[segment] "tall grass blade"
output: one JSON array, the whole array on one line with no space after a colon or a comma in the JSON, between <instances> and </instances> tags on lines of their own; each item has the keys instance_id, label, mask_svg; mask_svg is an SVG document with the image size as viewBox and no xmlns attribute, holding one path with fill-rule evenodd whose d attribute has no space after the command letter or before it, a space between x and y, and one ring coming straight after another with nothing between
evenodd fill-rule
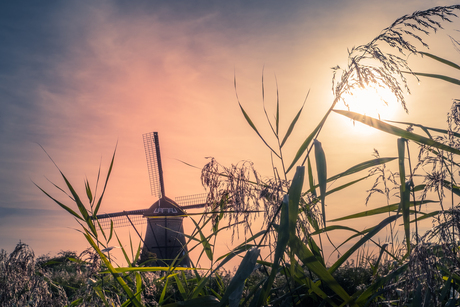
<instances>
[{"instance_id":1,"label":"tall grass blade","mask_svg":"<svg viewBox=\"0 0 460 307\"><path fill-rule=\"evenodd\" d=\"M398 155L398 159L399 173L401 186L402 190L400 191L404 192L405 190L405 150L406 140L400 137L397 141Z\"/></svg>"},{"instance_id":2,"label":"tall grass blade","mask_svg":"<svg viewBox=\"0 0 460 307\"><path fill-rule=\"evenodd\" d=\"M335 181L336 180L343 177L348 176L369 168L390 162L398 158L394 157L388 157L386 158L380 158L374 159L360 163L350 168L343 172L333 176L327 179L327 182ZM309 190L303 193L305 194L309 192L313 192L319 185L315 185L312 187L311 185Z\"/></svg>"},{"instance_id":3,"label":"tall grass blade","mask_svg":"<svg viewBox=\"0 0 460 307\"><path fill-rule=\"evenodd\" d=\"M456 69L460 70L460 66L450 61L437 56L426 52L420 52L421 55L427 56L435 60L444 64L452 67Z\"/></svg>"},{"instance_id":4,"label":"tall grass blade","mask_svg":"<svg viewBox=\"0 0 460 307\"><path fill-rule=\"evenodd\" d=\"M308 248L299 238L295 237L290 241L289 245L292 250L296 255L303 263L306 266L325 284L339 296L343 299L346 304L351 304L352 307L357 305L350 301L352 300L348 294L339 284L323 265L317 260L315 256Z\"/></svg>"},{"instance_id":5,"label":"tall grass blade","mask_svg":"<svg viewBox=\"0 0 460 307\"><path fill-rule=\"evenodd\" d=\"M454 148L432 140L414 133L407 131L374 118L357 113L348 111L340 110L332 110L335 112L375 128L382 131L404 138L412 140L416 142L437 148L459 155L460 155L460 151Z\"/></svg>"},{"instance_id":6,"label":"tall grass blade","mask_svg":"<svg viewBox=\"0 0 460 307\"><path fill-rule=\"evenodd\" d=\"M313 139L324 124L329 114L329 111L322 119L315 129L314 129L302 144L298 151L297 152L293 160L290 165L286 171L287 174L293 167L304 153L307 149Z\"/></svg>"},{"instance_id":7,"label":"tall grass blade","mask_svg":"<svg viewBox=\"0 0 460 307\"><path fill-rule=\"evenodd\" d=\"M289 234L290 238L296 237L296 228L298 217L299 207L304 178L305 171L305 167L301 166L298 166L291 185L288 192L289 194Z\"/></svg>"},{"instance_id":8,"label":"tall grass blade","mask_svg":"<svg viewBox=\"0 0 460 307\"><path fill-rule=\"evenodd\" d=\"M91 205L93 198L92 192L91 190L88 179L85 179L85 183L84 181L85 186L86 194Z\"/></svg>"},{"instance_id":9,"label":"tall grass blade","mask_svg":"<svg viewBox=\"0 0 460 307\"><path fill-rule=\"evenodd\" d=\"M81 220L83 220L84 219L73 210L67 206L60 202L54 198L39 186L38 185L34 183L35 186L39 189L46 195L56 203L62 208L77 218Z\"/></svg>"},{"instance_id":10,"label":"tall grass blade","mask_svg":"<svg viewBox=\"0 0 460 307\"><path fill-rule=\"evenodd\" d=\"M460 80L458 79L457 79L443 75L426 73L415 72L411 73L417 76L429 77L430 78L438 79L451 83L458 85L460 85Z\"/></svg>"},{"instance_id":11,"label":"tall grass blade","mask_svg":"<svg viewBox=\"0 0 460 307\"><path fill-rule=\"evenodd\" d=\"M310 249L315 256L318 261L325 267L326 266L324 260L324 259L322 256L322 252L321 250L312 237L311 235L308 239L308 245Z\"/></svg>"},{"instance_id":12,"label":"tall grass blade","mask_svg":"<svg viewBox=\"0 0 460 307\"><path fill-rule=\"evenodd\" d=\"M339 258L329 269L329 271L331 274L337 270L355 251L366 243L375 235L381 230L394 221L400 217L400 215L393 215L383 220L364 236L354 245Z\"/></svg>"},{"instance_id":13,"label":"tall grass blade","mask_svg":"<svg viewBox=\"0 0 460 307\"><path fill-rule=\"evenodd\" d=\"M277 152L268 144L259 132L258 130L246 112L243 108L239 101L238 102L238 103L243 114L246 120L251 127L256 133L259 137L270 150L279 158L281 158Z\"/></svg>"},{"instance_id":14,"label":"tall grass blade","mask_svg":"<svg viewBox=\"0 0 460 307\"><path fill-rule=\"evenodd\" d=\"M407 250L409 254L410 252L410 199L410 194L411 182L409 181L400 185L402 187L404 184L405 188L404 190L401 188L401 206L402 210L404 227L406 242Z\"/></svg>"},{"instance_id":15,"label":"tall grass blade","mask_svg":"<svg viewBox=\"0 0 460 307\"><path fill-rule=\"evenodd\" d=\"M139 272L135 272L136 282L136 297L139 302L141 302L141 298L142 284L142 280L141 276Z\"/></svg>"},{"instance_id":16,"label":"tall grass blade","mask_svg":"<svg viewBox=\"0 0 460 307\"><path fill-rule=\"evenodd\" d=\"M117 146L116 144L114 151L109 168L104 185L103 192L102 190L101 196L100 196L94 211L93 214L94 218L96 216L99 210L104 195L107 187L108 181L110 177L113 167L115 156L117 148Z\"/></svg>"},{"instance_id":17,"label":"tall grass blade","mask_svg":"<svg viewBox=\"0 0 460 307\"><path fill-rule=\"evenodd\" d=\"M65 182L68 189L73 197L74 200L81 214L81 215L90 229L94 236L95 237L97 237L97 232L93 222L86 208L80 199L79 195L78 195L73 187L64 174L59 170L60 173Z\"/></svg>"},{"instance_id":18,"label":"tall grass blade","mask_svg":"<svg viewBox=\"0 0 460 307\"><path fill-rule=\"evenodd\" d=\"M142 307L141 303L136 298L131 290L126 283L117 273L115 269L112 265L108 260L105 255L99 248L92 238L89 234L89 233L85 228L85 231L84 236L85 236L87 240L93 248L99 255L99 256L115 279L120 285L123 289L124 291L131 301L132 304L137 307Z\"/></svg>"},{"instance_id":19,"label":"tall grass blade","mask_svg":"<svg viewBox=\"0 0 460 307\"><path fill-rule=\"evenodd\" d=\"M386 122L387 122L406 125L411 126L418 127L425 131L430 138L431 139L432 138L430 133L428 132L429 130L433 131L447 135L452 134L455 136L460 138L460 133L454 131L450 131L443 129L429 127L419 124L407 122L394 121L386 120Z\"/></svg>"},{"instance_id":20,"label":"tall grass blade","mask_svg":"<svg viewBox=\"0 0 460 307\"><path fill-rule=\"evenodd\" d=\"M166 295L166 290L168 286L169 279L167 275L167 278L165 279L165 283L162 290L159 301L158 301L160 305L162 304Z\"/></svg>"},{"instance_id":21,"label":"tall grass blade","mask_svg":"<svg viewBox=\"0 0 460 307\"><path fill-rule=\"evenodd\" d=\"M305 104L305 101L304 102L304 103L294 118L290 124L288 129L281 143L280 147L282 148L285 143L288 139L292 132L301 114ZM305 100L309 97L308 96L309 94L308 92L307 97Z\"/></svg>"},{"instance_id":22,"label":"tall grass blade","mask_svg":"<svg viewBox=\"0 0 460 307\"><path fill-rule=\"evenodd\" d=\"M122 250L122 252L129 267L132 267L132 263L124 247L123 247L121 242L118 236L115 231L115 235L119 244L119 245Z\"/></svg>"},{"instance_id":23,"label":"tall grass blade","mask_svg":"<svg viewBox=\"0 0 460 307\"><path fill-rule=\"evenodd\" d=\"M279 100L279 95L278 84L276 87L277 102L276 105L276 115L275 119L276 125L276 134L278 137L279 133L279 121L280 117Z\"/></svg>"},{"instance_id":24,"label":"tall grass blade","mask_svg":"<svg viewBox=\"0 0 460 307\"><path fill-rule=\"evenodd\" d=\"M365 176L347 183L342 185L338 187L327 191L325 195L329 195L344 189L364 180L370 177L372 175L367 175Z\"/></svg>"},{"instance_id":25,"label":"tall grass blade","mask_svg":"<svg viewBox=\"0 0 460 307\"><path fill-rule=\"evenodd\" d=\"M328 222L333 222L346 220L358 218L365 217L391 212L397 212L397 211L400 206L400 201L399 203L395 203L390 205L387 205L373 209L353 214L343 217L331 220ZM419 206L423 204L434 203L438 203L438 201L426 200L422 201L409 202L411 207Z\"/></svg>"},{"instance_id":26,"label":"tall grass blade","mask_svg":"<svg viewBox=\"0 0 460 307\"><path fill-rule=\"evenodd\" d=\"M384 288L381 293L379 290L393 280L399 279L402 274L408 269L408 263L405 263L392 272L387 275L383 277L377 278L375 282L374 282L364 290L364 292L359 295L356 301L357 304L361 306L369 306L369 305L375 297L379 296L390 290Z\"/></svg>"},{"instance_id":27,"label":"tall grass blade","mask_svg":"<svg viewBox=\"0 0 460 307\"><path fill-rule=\"evenodd\" d=\"M320 196L322 208L323 225L326 226L326 217L325 202L327 182L327 167L325 155L324 151L320 142L316 139L314 140L315 152L315 156L317 172L318 179L320 190Z\"/></svg>"},{"instance_id":28,"label":"tall grass blade","mask_svg":"<svg viewBox=\"0 0 460 307\"><path fill-rule=\"evenodd\" d=\"M258 257L260 253L259 249L253 248L247 252L243 259L230 283L222 297L221 306L225 306L229 302L230 307L239 306L244 286L246 280L253 271Z\"/></svg>"},{"instance_id":29,"label":"tall grass blade","mask_svg":"<svg viewBox=\"0 0 460 307\"><path fill-rule=\"evenodd\" d=\"M285 195L283 199L280 218L280 223L279 227L275 227L278 233L278 237L277 244L275 248L274 260L271 273L268 278L265 282L263 287L260 292L260 294L257 298L257 301L253 302L252 306L258 306L265 305L268 297L271 291L272 286L280 266L280 262L282 257L285 252L286 245L290 239L290 235L289 231L290 227L289 222L289 195ZM255 296L253 300L256 300Z\"/></svg>"},{"instance_id":30,"label":"tall grass blade","mask_svg":"<svg viewBox=\"0 0 460 307\"><path fill-rule=\"evenodd\" d=\"M193 223L194 223L199 234L201 239L201 244L202 244L206 254L210 261L213 261L213 254L212 250L211 245L207 239L204 235L201 229L194 219L192 219Z\"/></svg>"},{"instance_id":31,"label":"tall grass blade","mask_svg":"<svg viewBox=\"0 0 460 307\"><path fill-rule=\"evenodd\" d=\"M184 300L187 298L186 291L183 284L180 279L177 275L178 274L174 274L175 281L181 295Z\"/></svg>"},{"instance_id":32,"label":"tall grass blade","mask_svg":"<svg viewBox=\"0 0 460 307\"><path fill-rule=\"evenodd\" d=\"M310 158L309 157L307 163L308 169L309 187L309 192L311 192L314 198L315 196L315 199L317 195L316 192L316 188L314 182L313 174L311 164Z\"/></svg>"},{"instance_id":33,"label":"tall grass blade","mask_svg":"<svg viewBox=\"0 0 460 307\"><path fill-rule=\"evenodd\" d=\"M325 227L316 231L310 234L313 235L311 236L335 230L344 230L351 231L356 233L360 233L360 232L352 228L347 226L335 225L332 225Z\"/></svg>"}]
</instances>

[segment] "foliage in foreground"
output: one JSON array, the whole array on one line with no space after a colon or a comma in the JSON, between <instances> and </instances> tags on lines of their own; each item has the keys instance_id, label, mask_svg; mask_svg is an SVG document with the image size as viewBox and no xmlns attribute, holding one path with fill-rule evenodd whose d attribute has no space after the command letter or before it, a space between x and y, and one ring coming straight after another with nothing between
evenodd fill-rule
<instances>
[{"instance_id":1,"label":"foliage in foreground","mask_svg":"<svg viewBox=\"0 0 460 307\"><path fill-rule=\"evenodd\" d=\"M131 248L131 258L123 247L128 267L115 267L105 252L110 248L109 243L117 237L113 227L106 233L95 219L100 206L113 164L113 157L101 196L97 199L86 180L85 185L89 206L85 205L61 171L70 198L77 204L77 212L44 192L64 209L75 217L98 259L98 274L90 287L104 305L138 306L153 305L148 300L152 285L145 274L165 272L163 277L154 280L165 282L155 289L155 303L166 306L275 306L298 305L349 306L407 305L418 306L452 306L460 304L458 295L460 278L458 257L459 227L459 209L454 200L460 195L460 186L457 182L460 128L459 106L456 100L448 116L448 129L434 128L412 123L392 123L348 111L334 110L335 106L356 89L370 86L390 88L405 110L403 88L408 89L406 76L435 78L458 85L460 81L449 76L412 72L404 57L408 53L425 56L441 65L447 65L458 71L460 67L452 62L418 50L411 39L426 47L422 36L438 30L454 16L460 6L438 7L401 17L369 43L352 49L349 55L349 66L343 70L339 67L334 68L333 91L335 97L331 106L315 129L308 135L291 161L287 161L282 151L302 112L303 106L296 115L284 135L280 132L280 103L276 101L275 118L272 122L264 109L276 146L272 145L253 122L238 100L243 116L269 149L274 159L273 178L264 181L250 165L223 167L213 160L203 169L203 184L209 188L208 214L198 221L195 233L187 237L189 251L199 247L211 263L210 269L143 267L138 264L140 248ZM360 163L332 176L327 171L326 156L318 136L332 111L394 136L398 157L380 157ZM327 220L326 203L329 195L347 190L355 184L371 176L377 178L370 192L385 195L387 205L331 221ZM219 231L243 226L249 237L227 254L217 257L214 248ZM385 214L378 224L364 231L336 223ZM347 243L351 245L333 264L326 266L325 245L330 243L336 250ZM249 211L263 210L266 222L261 230L253 231ZM233 257L242 257L241 264L232 276L222 276L221 268ZM338 230L350 232L350 237L337 247L332 242L328 234ZM434 218L435 228L424 234L418 232L420 220ZM392 160L398 163L398 172L391 173L386 167ZM388 235L385 243L379 243L376 237L386 231ZM418 148L419 153L416 163L409 151ZM422 211L435 203L439 204L439 210ZM72 304L87 304L83 295ZM376 254L365 254L365 248L371 246ZM262 259L261 250L269 250L269 257ZM337 181L342 185L332 189L327 185ZM221 223L227 215L230 222L225 226ZM361 261L355 266L350 265L352 260ZM397 236L399 227L403 236ZM386 49L399 51L395 54Z\"/></svg>"}]
</instances>

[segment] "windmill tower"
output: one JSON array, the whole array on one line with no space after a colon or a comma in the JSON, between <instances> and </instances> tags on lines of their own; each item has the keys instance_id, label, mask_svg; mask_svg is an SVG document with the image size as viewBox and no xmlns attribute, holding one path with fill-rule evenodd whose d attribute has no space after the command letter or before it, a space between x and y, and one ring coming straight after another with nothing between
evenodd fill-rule
<instances>
[{"instance_id":1,"label":"windmill tower","mask_svg":"<svg viewBox=\"0 0 460 307\"><path fill-rule=\"evenodd\" d=\"M187 216L185 209L200 208L205 206L206 194L201 194L179 197L176 202L165 196L165 191L158 134L157 132L151 132L143 135L143 138L152 195L159 199L146 209L126 211L98 215L96 216L102 227L110 227L112 220L115 228L132 225L143 242L141 258L141 263L152 259L157 259L148 262L148 266L190 266L190 261L185 244L185 239L183 225L183 218ZM143 239L135 227L135 224L146 224L145 236Z\"/></svg>"}]
</instances>

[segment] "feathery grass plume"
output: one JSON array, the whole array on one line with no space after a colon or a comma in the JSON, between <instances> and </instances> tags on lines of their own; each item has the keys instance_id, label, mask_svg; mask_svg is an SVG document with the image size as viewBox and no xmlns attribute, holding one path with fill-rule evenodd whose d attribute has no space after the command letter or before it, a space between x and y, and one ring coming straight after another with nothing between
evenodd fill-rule
<instances>
[{"instance_id":1,"label":"feathery grass plume","mask_svg":"<svg viewBox=\"0 0 460 307\"><path fill-rule=\"evenodd\" d=\"M208 190L207 205L206 210L214 211L218 210L217 206L223 205L225 209L230 211L224 215L228 216L228 225L234 225L233 229L232 240L235 234L239 237L239 226L243 220L244 229L247 230L258 215L258 211L263 207L264 217L264 221L263 226L267 226L268 221L273 218L277 209L280 205L280 200L289 186L289 182L275 178L274 179L262 180L261 176L257 173L252 162L244 161L230 167L221 166L213 157L210 162L205 165L202 170L201 179L203 186Z\"/></svg>"},{"instance_id":2,"label":"feathery grass plume","mask_svg":"<svg viewBox=\"0 0 460 307\"><path fill-rule=\"evenodd\" d=\"M337 101L341 101L348 106L343 94L352 94L353 90L367 86L382 87L390 90L404 109L408 113L403 89L410 93L404 71L412 72L405 58L408 54L419 54L417 43L428 49L428 45L421 37L443 28L442 22L452 22L451 17L457 17L455 11L460 9L460 4L450 6L439 6L427 10L414 12L410 15L404 15L396 20L369 43L352 48L349 52L347 68L343 70L339 81L335 80L337 73L340 69L339 65L333 68L332 89ZM381 46L387 46L392 50L397 49L400 55L385 51ZM410 42L414 39L416 43Z\"/></svg>"}]
</instances>

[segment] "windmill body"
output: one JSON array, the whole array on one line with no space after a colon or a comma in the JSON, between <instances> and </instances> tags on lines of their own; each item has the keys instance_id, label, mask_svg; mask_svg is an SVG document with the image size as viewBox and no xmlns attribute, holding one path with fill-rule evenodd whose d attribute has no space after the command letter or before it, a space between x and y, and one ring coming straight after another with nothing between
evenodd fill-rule
<instances>
[{"instance_id":1,"label":"windmill body","mask_svg":"<svg viewBox=\"0 0 460 307\"><path fill-rule=\"evenodd\" d=\"M160 198L147 209L126 211L107 214L97 215L96 218L102 227L110 227L113 221L114 228L115 227L132 225L143 242L143 246L141 256L141 263L150 266L190 266L190 261L185 243L183 220L187 215L184 209L195 208L201 208L205 206L205 197L203 194L186 196L179 198L181 205L165 196L165 192L161 159L158 135L157 131L143 135L143 137L152 194ZM147 225L144 234L144 239L134 225L146 222Z\"/></svg>"},{"instance_id":2,"label":"windmill body","mask_svg":"<svg viewBox=\"0 0 460 307\"><path fill-rule=\"evenodd\" d=\"M190 266L190 262L186 248L183 224L183 219L186 214L174 201L166 197L162 197L143 213L147 220L144 243L141 256L141 262L147 261L152 254L156 254L156 260L148 262L148 266L169 266L174 264L176 266ZM176 257L181 261L175 261Z\"/></svg>"}]
</instances>

